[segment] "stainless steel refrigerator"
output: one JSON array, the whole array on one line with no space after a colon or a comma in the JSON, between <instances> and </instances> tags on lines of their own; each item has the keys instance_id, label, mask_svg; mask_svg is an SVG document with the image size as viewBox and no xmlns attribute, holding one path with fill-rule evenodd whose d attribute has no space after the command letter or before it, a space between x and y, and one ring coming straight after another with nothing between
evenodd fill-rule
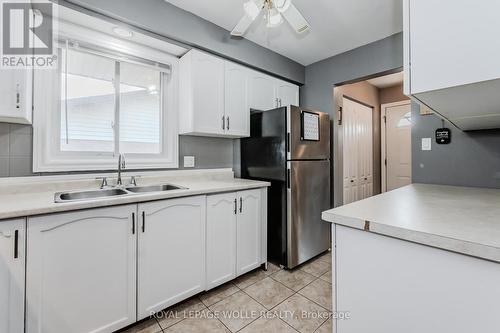
<instances>
[{"instance_id":1,"label":"stainless steel refrigerator","mask_svg":"<svg viewBox=\"0 0 500 333\"><path fill-rule=\"evenodd\" d=\"M267 245L269 261L291 269L330 248L330 224L321 220L321 212L330 208L330 125L329 114L290 106L264 111L251 110L251 136L241 140L241 174L243 178L269 181L271 185L268 191L268 238Z\"/></svg>"}]
</instances>

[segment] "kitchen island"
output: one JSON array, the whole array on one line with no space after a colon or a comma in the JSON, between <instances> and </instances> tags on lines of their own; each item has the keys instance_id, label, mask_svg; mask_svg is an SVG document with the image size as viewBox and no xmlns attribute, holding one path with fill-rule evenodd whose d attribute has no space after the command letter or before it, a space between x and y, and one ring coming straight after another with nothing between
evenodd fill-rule
<instances>
[{"instance_id":1,"label":"kitchen island","mask_svg":"<svg viewBox=\"0 0 500 333\"><path fill-rule=\"evenodd\" d=\"M500 325L498 310L500 303L500 190L433 185L414 184L393 191L324 212L322 216L325 221L332 222L333 282L335 287L333 303L336 312L349 312L349 319L334 321L335 333L378 332L382 333L411 332L498 332Z\"/></svg>"}]
</instances>

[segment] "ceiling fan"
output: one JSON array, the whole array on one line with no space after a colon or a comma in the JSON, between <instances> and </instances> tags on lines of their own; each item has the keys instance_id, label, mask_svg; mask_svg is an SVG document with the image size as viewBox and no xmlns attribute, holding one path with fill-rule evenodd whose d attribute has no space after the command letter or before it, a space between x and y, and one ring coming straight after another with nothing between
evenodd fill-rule
<instances>
[{"instance_id":1,"label":"ceiling fan","mask_svg":"<svg viewBox=\"0 0 500 333\"><path fill-rule=\"evenodd\" d=\"M245 15L240 20L233 30L231 31L231 35L236 36L243 36L250 26L256 19L263 10L265 10L266 19L268 27L278 27L283 21L283 16L297 33L303 33L309 30L309 24L299 11L291 2L291 0L247 0L244 4Z\"/></svg>"}]
</instances>

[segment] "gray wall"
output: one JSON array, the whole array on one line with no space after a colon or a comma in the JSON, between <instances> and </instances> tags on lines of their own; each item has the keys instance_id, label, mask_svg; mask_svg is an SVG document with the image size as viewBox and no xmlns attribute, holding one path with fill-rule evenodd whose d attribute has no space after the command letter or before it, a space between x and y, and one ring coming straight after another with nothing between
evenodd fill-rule
<instances>
[{"instance_id":1,"label":"gray wall","mask_svg":"<svg viewBox=\"0 0 500 333\"><path fill-rule=\"evenodd\" d=\"M403 49L402 32L389 37L321 61L306 67L306 83L300 90L300 101L302 106L320 111L327 112L332 116L332 140L338 137L337 114L334 110L333 86L348 83L371 77L377 74L390 72L400 69L403 65ZM342 177L333 170L340 170L341 165L337 159L338 154L337 148L332 141L333 153L333 162L331 174L334 183L340 183ZM342 205L342 186L332 186L333 206Z\"/></svg>"},{"instance_id":2,"label":"gray wall","mask_svg":"<svg viewBox=\"0 0 500 333\"><path fill-rule=\"evenodd\" d=\"M285 57L245 39L231 37L228 31L212 23L168 3L163 0L69 0L68 2L84 7L96 12L185 44L199 48L262 70L280 77L300 84L304 84L304 66ZM59 1L62 5L65 1Z\"/></svg>"},{"instance_id":3,"label":"gray wall","mask_svg":"<svg viewBox=\"0 0 500 333\"><path fill-rule=\"evenodd\" d=\"M32 173L32 143L33 139L31 126L0 123L0 177L30 176L41 175ZM233 168L233 140L221 138L215 138L184 136L179 136L179 161L180 169L183 169L183 156L195 156L195 168Z\"/></svg>"},{"instance_id":4,"label":"gray wall","mask_svg":"<svg viewBox=\"0 0 500 333\"><path fill-rule=\"evenodd\" d=\"M450 145L439 145L435 143L435 130L442 127L442 120L435 115L420 115L418 105L414 103L412 107L412 168L413 182L464 186L500 188L500 130L496 130L465 132L459 130L449 123L445 123L445 127L450 128L452 132ZM421 151L421 138L432 137L432 151Z\"/></svg>"}]
</instances>

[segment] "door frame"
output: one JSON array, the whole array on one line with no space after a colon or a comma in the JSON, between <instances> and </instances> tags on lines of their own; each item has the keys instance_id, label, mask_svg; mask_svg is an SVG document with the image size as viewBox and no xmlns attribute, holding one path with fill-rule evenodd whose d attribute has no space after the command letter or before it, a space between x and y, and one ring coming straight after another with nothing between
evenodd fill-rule
<instances>
[{"instance_id":1,"label":"door frame","mask_svg":"<svg viewBox=\"0 0 500 333\"><path fill-rule=\"evenodd\" d=\"M386 134L386 117L388 108L406 105L411 105L411 100L404 100L406 101L401 101L383 104L381 104L380 112L381 120L380 118L381 130L381 192L383 193L387 191L387 167L386 162L387 156L386 143L387 145Z\"/></svg>"}]
</instances>

